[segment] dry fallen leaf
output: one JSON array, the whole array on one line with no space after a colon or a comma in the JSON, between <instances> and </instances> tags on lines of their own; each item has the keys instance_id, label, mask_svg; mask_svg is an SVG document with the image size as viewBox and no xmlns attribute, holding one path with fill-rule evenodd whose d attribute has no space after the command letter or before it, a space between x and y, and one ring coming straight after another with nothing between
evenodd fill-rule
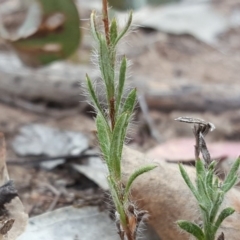
<instances>
[{"instance_id":1,"label":"dry fallen leaf","mask_svg":"<svg viewBox=\"0 0 240 240\"><path fill-rule=\"evenodd\" d=\"M23 233L27 224L28 218L27 214L24 212L24 208L19 198L18 197L14 197L11 201L7 200L6 202L10 202L5 204L4 205L5 209L6 207L7 213L4 217L0 216L1 219L0 222L2 225L0 231L0 239L9 240L13 240L17 239L17 237ZM2 134L0 134L0 186L2 186L7 183L9 182L9 178L6 165L5 158L5 143L4 138ZM8 184L7 187L12 191L14 196L17 194L13 191L12 187L14 186Z\"/></svg>"},{"instance_id":2,"label":"dry fallen leaf","mask_svg":"<svg viewBox=\"0 0 240 240\"><path fill-rule=\"evenodd\" d=\"M158 167L137 179L133 186L132 196L140 208L149 211L149 222L154 228L162 240L188 240L190 236L180 231L176 224L177 219L193 221L197 223L201 222L198 212L198 208L195 200L180 174L177 164L168 163L161 160L149 160L145 155L130 149L125 148L124 152L123 169L124 180L125 182L132 172L140 166L152 163L156 164ZM227 218L223 223L218 235L224 232L226 239L239 240L240 232L240 192L235 189L231 189L228 194L224 205L233 207L236 211L233 215ZM194 179L195 173L195 169L192 167L184 166L192 179Z\"/></svg>"},{"instance_id":3,"label":"dry fallen leaf","mask_svg":"<svg viewBox=\"0 0 240 240\"><path fill-rule=\"evenodd\" d=\"M176 162L181 161L186 162L194 160L194 148L195 142L194 138L176 138L168 141L155 147L147 152L147 156L150 158L155 158L167 160L172 162ZM240 142L226 141L221 141L223 142L208 143L208 147L209 151L211 154L212 159L236 158L238 157L240 153L239 148L240 150Z\"/></svg>"}]
</instances>

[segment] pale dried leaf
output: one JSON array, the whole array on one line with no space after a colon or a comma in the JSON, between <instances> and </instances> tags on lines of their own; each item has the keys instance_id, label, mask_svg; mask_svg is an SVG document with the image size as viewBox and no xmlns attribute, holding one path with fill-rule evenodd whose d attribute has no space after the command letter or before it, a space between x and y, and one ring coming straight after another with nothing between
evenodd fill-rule
<instances>
[{"instance_id":1,"label":"pale dried leaf","mask_svg":"<svg viewBox=\"0 0 240 240\"><path fill-rule=\"evenodd\" d=\"M176 138L168 141L162 144L160 144L147 152L147 156L151 158L157 159L161 159L170 161L174 162L181 161L186 161L184 162L193 161L194 159L194 148L195 142L194 138ZM237 158L239 154L240 144L240 142L226 141L220 141L222 142L209 143L207 144L209 152L211 153L211 157L214 161L216 159L233 158Z\"/></svg>"}]
</instances>

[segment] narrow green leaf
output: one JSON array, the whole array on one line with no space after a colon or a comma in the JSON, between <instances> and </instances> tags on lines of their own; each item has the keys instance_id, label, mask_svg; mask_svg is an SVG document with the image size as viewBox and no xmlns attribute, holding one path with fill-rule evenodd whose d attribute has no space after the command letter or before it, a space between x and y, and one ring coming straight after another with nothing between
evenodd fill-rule
<instances>
[{"instance_id":1,"label":"narrow green leaf","mask_svg":"<svg viewBox=\"0 0 240 240\"><path fill-rule=\"evenodd\" d=\"M198 194L196 189L190 179L187 173L183 167L182 164L179 164L180 171L183 178L185 182L194 195L197 200L200 200L200 198Z\"/></svg>"},{"instance_id":2,"label":"narrow green leaf","mask_svg":"<svg viewBox=\"0 0 240 240\"><path fill-rule=\"evenodd\" d=\"M117 44L126 33L129 29L131 25L132 21L132 12L130 12L128 20L124 28L120 33L115 41L114 45L116 46Z\"/></svg>"},{"instance_id":3,"label":"narrow green leaf","mask_svg":"<svg viewBox=\"0 0 240 240\"><path fill-rule=\"evenodd\" d=\"M226 183L224 182L221 188L223 192L224 191L226 193L237 183L238 177L239 176L234 176L231 181L229 181Z\"/></svg>"},{"instance_id":4,"label":"narrow green leaf","mask_svg":"<svg viewBox=\"0 0 240 240\"><path fill-rule=\"evenodd\" d=\"M124 103L123 107L122 112L126 112L130 114L131 115L134 109L136 101L137 96L137 92L136 88L134 89L132 89L132 90L128 95Z\"/></svg>"},{"instance_id":5,"label":"narrow green leaf","mask_svg":"<svg viewBox=\"0 0 240 240\"><path fill-rule=\"evenodd\" d=\"M202 159L198 159L197 161L196 159L196 180L197 190L199 194L201 201L204 201L206 205L209 205L210 203L210 198L207 191L205 181L204 182L206 175L206 170L204 166L204 163L200 160Z\"/></svg>"},{"instance_id":6,"label":"narrow green leaf","mask_svg":"<svg viewBox=\"0 0 240 240\"><path fill-rule=\"evenodd\" d=\"M205 171L204 163L200 160L202 159L198 159L196 162L196 170L197 174L201 176L203 179L205 177L206 169Z\"/></svg>"},{"instance_id":7,"label":"narrow green leaf","mask_svg":"<svg viewBox=\"0 0 240 240\"><path fill-rule=\"evenodd\" d=\"M209 217L210 221L210 222L214 222L215 219L218 211L223 201L224 196L224 192L219 192L216 194L216 198L215 201L214 201L211 209L209 214L210 218Z\"/></svg>"},{"instance_id":8,"label":"narrow green leaf","mask_svg":"<svg viewBox=\"0 0 240 240\"><path fill-rule=\"evenodd\" d=\"M209 188L212 188L213 186L213 171L212 170L208 170L208 171L206 175L206 183Z\"/></svg>"},{"instance_id":9,"label":"narrow green leaf","mask_svg":"<svg viewBox=\"0 0 240 240\"><path fill-rule=\"evenodd\" d=\"M114 69L112 65L112 61L109 53L109 49L105 38L101 35L99 35L99 60L100 72L101 70L103 80L104 80L107 92L108 103L109 101L110 103L111 98L113 98L115 89L114 84Z\"/></svg>"},{"instance_id":10,"label":"narrow green leaf","mask_svg":"<svg viewBox=\"0 0 240 240\"><path fill-rule=\"evenodd\" d=\"M208 214L208 210L207 209L204 205L199 203L199 207L206 213L204 214Z\"/></svg>"},{"instance_id":11,"label":"narrow green leaf","mask_svg":"<svg viewBox=\"0 0 240 240\"><path fill-rule=\"evenodd\" d=\"M102 109L102 107L101 107L97 97L91 81L88 75L86 75L86 78L88 90L90 94L92 101L98 112L102 114L103 117L104 115Z\"/></svg>"},{"instance_id":12,"label":"narrow green leaf","mask_svg":"<svg viewBox=\"0 0 240 240\"><path fill-rule=\"evenodd\" d=\"M206 175L206 189L208 193L209 198L210 196L211 201L213 201L213 170L208 170L207 174Z\"/></svg>"},{"instance_id":13,"label":"narrow green leaf","mask_svg":"<svg viewBox=\"0 0 240 240\"><path fill-rule=\"evenodd\" d=\"M233 165L230 170L223 184L222 189L225 192L229 191L234 184L236 183L237 179L236 180L237 173L239 169L240 163L240 158L238 158Z\"/></svg>"},{"instance_id":14,"label":"narrow green leaf","mask_svg":"<svg viewBox=\"0 0 240 240\"><path fill-rule=\"evenodd\" d=\"M198 194L200 195L201 201L203 201L205 205L206 206L210 207L211 205L211 200L209 195L208 194L207 187L205 182L202 178L202 176L198 175L197 174L197 179L196 179Z\"/></svg>"},{"instance_id":15,"label":"narrow green leaf","mask_svg":"<svg viewBox=\"0 0 240 240\"><path fill-rule=\"evenodd\" d=\"M218 177L216 177L213 185L214 189L215 192L219 187L219 181Z\"/></svg>"},{"instance_id":16,"label":"narrow green leaf","mask_svg":"<svg viewBox=\"0 0 240 240\"><path fill-rule=\"evenodd\" d=\"M110 38L111 44L114 44L116 40L118 35L117 22L115 18L114 18L111 23L110 30Z\"/></svg>"},{"instance_id":17,"label":"narrow green leaf","mask_svg":"<svg viewBox=\"0 0 240 240\"><path fill-rule=\"evenodd\" d=\"M215 232L217 231L221 224L224 220L226 218L234 213L236 211L232 208L228 207L228 208L223 209L221 213L219 215L215 224Z\"/></svg>"},{"instance_id":18,"label":"narrow green leaf","mask_svg":"<svg viewBox=\"0 0 240 240\"><path fill-rule=\"evenodd\" d=\"M90 19L90 24L92 33L95 39L95 40L99 41L99 35L96 25L96 15L94 10L91 14Z\"/></svg>"},{"instance_id":19,"label":"narrow green leaf","mask_svg":"<svg viewBox=\"0 0 240 240\"><path fill-rule=\"evenodd\" d=\"M124 88L126 77L127 60L124 56L121 62L119 77L118 90L116 102L116 110L117 114L119 112L119 108L122 98Z\"/></svg>"},{"instance_id":20,"label":"narrow green leaf","mask_svg":"<svg viewBox=\"0 0 240 240\"><path fill-rule=\"evenodd\" d=\"M143 174L152 170L158 166L150 165L149 165L147 166L142 167L137 170L129 177L124 193L124 200L126 201L129 195L129 194L132 184L136 178Z\"/></svg>"},{"instance_id":21,"label":"narrow green leaf","mask_svg":"<svg viewBox=\"0 0 240 240\"><path fill-rule=\"evenodd\" d=\"M214 161L212 161L208 167L208 170L214 170L216 165L216 162Z\"/></svg>"},{"instance_id":22,"label":"narrow green leaf","mask_svg":"<svg viewBox=\"0 0 240 240\"><path fill-rule=\"evenodd\" d=\"M181 221L177 221L178 226L187 232L191 234L195 237L198 239L196 240L204 240L204 234L201 228L195 224L187 221L179 220Z\"/></svg>"},{"instance_id":23,"label":"narrow green leaf","mask_svg":"<svg viewBox=\"0 0 240 240\"><path fill-rule=\"evenodd\" d=\"M109 161L108 160L110 148L110 146L111 132L109 126L104 118L101 114L98 114L96 118L97 133L98 137L99 144L105 160L108 166Z\"/></svg>"},{"instance_id":24,"label":"narrow green leaf","mask_svg":"<svg viewBox=\"0 0 240 240\"><path fill-rule=\"evenodd\" d=\"M120 180L121 176L121 163L122 151L126 134L129 118L129 114L124 113L122 114L121 114L116 123L112 134L112 138L110 148L110 153L109 160L110 170L113 174L115 178L115 179Z\"/></svg>"},{"instance_id":25,"label":"narrow green leaf","mask_svg":"<svg viewBox=\"0 0 240 240\"><path fill-rule=\"evenodd\" d=\"M112 198L115 205L116 209L120 216L120 220L122 225L125 226L127 226L126 213L125 215L124 207L121 202L119 194L119 190L116 184L112 178L110 177L112 176L108 176L108 181Z\"/></svg>"}]
</instances>

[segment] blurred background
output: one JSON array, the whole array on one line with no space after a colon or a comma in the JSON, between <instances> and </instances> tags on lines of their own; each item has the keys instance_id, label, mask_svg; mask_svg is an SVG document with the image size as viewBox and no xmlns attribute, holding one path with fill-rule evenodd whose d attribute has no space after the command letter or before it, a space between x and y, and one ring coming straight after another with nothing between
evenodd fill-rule
<instances>
[{"instance_id":1,"label":"blurred background","mask_svg":"<svg viewBox=\"0 0 240 240\"><path fill-rule=\"evenodd\" d=\"M104 178L105 170L97 156L94 120L94 114L87 101L83 85L86 72L94 79L99 79L99 72L94 61L94 42L89 29L89 16L93 9L101 14L101 0L0 0L0 131L4 133L7 144L7 162L11 178L14 180L26 210L32 217L65 206L73 204L101 205L102 190L107 188ZM215 124L216 130L208 136L213 158L230 161L239 154L240 144L239 140L240 128L240 87L239 83L240 67L240 0L234 0L109 0L111 18L116 16L121 26L126 20L129 9L133 9L134 15L132 29L119 47L119 57L126 55L131 62L128 80L130 85L138 89L139 102L133 124L129 136L129 146L146 153L151 157L176 162L180 161L191 162L194 158L192 133L190 128L173 120L180 116L198 117Z\"/></svg>"}]
</instances>

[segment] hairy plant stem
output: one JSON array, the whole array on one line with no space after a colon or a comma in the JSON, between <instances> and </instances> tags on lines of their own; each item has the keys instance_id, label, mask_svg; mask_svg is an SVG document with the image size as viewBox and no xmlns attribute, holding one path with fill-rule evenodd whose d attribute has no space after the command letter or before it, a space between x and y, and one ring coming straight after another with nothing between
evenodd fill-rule
<instances>
[{"instance_id":1,"label":"hairy plant stem","mask_svg":"<svg viewBox=\"0 0 240 240\"><path fill-rule=\"evenodd\" d=\"M156 167L151 165L141 167L133 172L125 185L123 183L121 165L124 144L126 137L127 131L134 109L137 99L137 93L135 88L128 92L125 99L125 83L127 67L127 61L126 56L122 58L120 66L116 65L116 58L117 44L129 29L132 21L132 13L129 14L129 18L125 26L122 31L118 31L118 25L116 19L110 21L108 15L108 7L107 0L103 0L103 15L104 31L99 31L96 22L96 16L94 11L91 15L91 29L94 37L98 45L98 63L104 84L104 93L106 97L107 109L102 106L89 76L86 76L87 85L90 96L97 113L96 119L97 135L101 151L109 172L107 179L109 184L109 188L116 210L116 224L121 240L136 240L137 231L140 224L146 215L146 211L139 210L131 201L130 196L131 187L136 178ZM119 74L116 74L116 67L119 67Z\"/></svg>"},{"instance_id":2,"label":"hairy plant stem","mask_svg":"<svg viewBox=\"0 0 240 240\"><path fill-rule=\"evenodd\" d=\"M102 12L103 14L103 20L102 18L104 25L105 35L108 47L110 45L110 41L109 26L108 8L108 1L106 0L102 0L102 4L103 8Z\"/></svg>"},{"instance_id":3,"label":"hairy plant stem","mask_svg":"<svg viewBox=\"0 0 240 240\"><path fill-rule=\"evenodd\" d=\"M127 238L127 240L135 240L137 239L133 236L132 235L129 229L126 229L125 231Z\"/></svg>"},{"instance_id":4,"label":"hairy plant stem","mask_svg":"<svg viewBox=\"0 0 240 240\"><path fill-rule=\"evenodd\" d=\"M102 10L103 16L102 20L104 24L105 36L108 47L111 47L109 27L109 23L108 6L108 1L106 0L102 0L102 4L103 8ZM109 96L109 101L108 106L109 104L109 113L111 124L111 128L113 131L115 124L115 100L114 96ZM113 58L111 62L112 68L114 68L115 61L115 57L111 57ZM114 55L113 53L112 55Z\"/></svg>"},{"instance_id":5,"label":"hairy plant stem","mask_svg":"<svg viewBox=\"0 0 240 240\"><path fill-rule=\"evenodd\" d=\"M110 100L109 107L110 117L111 125L111 129L113 130L115 126L115 98L111 98Z\"/></svg>"}]
</instances>

